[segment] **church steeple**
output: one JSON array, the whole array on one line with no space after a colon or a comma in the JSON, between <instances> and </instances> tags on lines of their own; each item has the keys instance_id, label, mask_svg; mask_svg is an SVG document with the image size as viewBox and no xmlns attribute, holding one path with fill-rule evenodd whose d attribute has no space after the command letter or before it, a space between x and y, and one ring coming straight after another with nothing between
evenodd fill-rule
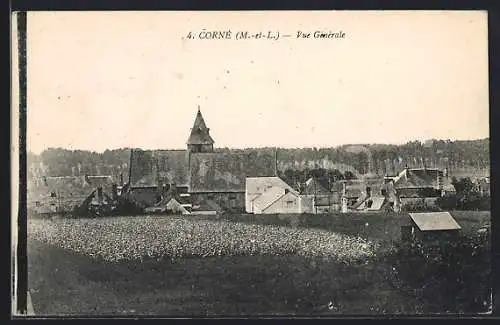
<instances>
[{"instance_id":1,"label":"church steeple","mask_svg":"<svg viewBox=\"0 0 500 325\"><path fill-rule=\"evenodd\" d=\"M187 142L188 150L191 152L213 152L213 147L214 141L209 133L210 129L207 127L203 117L200 110L200 108L198 105L198 109L194 124Z\"/></svg>"}]
</instances>

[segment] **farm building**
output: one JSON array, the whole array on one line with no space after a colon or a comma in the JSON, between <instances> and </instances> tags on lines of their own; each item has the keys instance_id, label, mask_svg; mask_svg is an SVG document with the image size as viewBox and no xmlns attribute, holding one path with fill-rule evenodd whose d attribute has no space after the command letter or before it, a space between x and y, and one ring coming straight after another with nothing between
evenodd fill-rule
<instances>
[{"instance_id":1,"label":"farm building","mask_svg":"<svg viewBox=\"0 0 500 325\"><path fill-rule=\"evenodd\" d=\"M409 213L409 223L402 227L402 240L407 242L410 241L421 241L425 242L434 240L453 239L458 235L461 228L460 226L449 212L430 212L428 213Z\"/></svg>"},{"instance_id":2,"label":"farm building","mask_svg":"<svg viewBox=\"0 0 500 325\"><path fill-rule=\"evenodd\" d=\"M339 181L335 186L341 188L340 194L341 202L341 208L342 212L357 212L380 211L386 207L390 202L387 192L387 186L383 185L383 180L379 179L364 179L360 180Z\"/></svg>"},{"instance_id":3,"label":"farm building","mask_svg":"<svg viewBox=\"0 0 500 325\"><path fill-rule=\"evenodd\" d=\"M446 169L442 170L434 168L427 168L404 168L397 176L389 177L385 177L385 182L389 191L389 195L396 198L398 205L402 208L415 204L422 204L429 207L435 206L438 198L447 195L454 194L454 188L449 177Z\"/></svg>"},{"instance_id":4,"label":"farm building","mask_svg":"<svg viewBox=\"0 0 500 325\"><path fill-rule=\"evenodd\" d=\"M64 177L42 177L29 180L27 186L27 206L30 211L40 214L67 213L78 211L82 211L112 206L117 197L117 192L116 187L111 176L66 176Z\"/></svg>"},{"instance_id":5,"label":"farm building","mask_svg":"<svg viewBox=\"0 0 500 325\"><path fill-rule=\"evenodd\" d=\"M256 202L260 202L261 205L268 203L263 201L262 195L270 190L277 191L280 189L279 193L283 193L287 190L296 192L293 188L280 178L276 176L269 177L247 177L245 183L245 211L248 213L254 213L254 206ZM268 193L264 198L269 195Z\"/></svg>"},{"instance_id":6,"label":"farm building","mask_svg":"<svg viewBox=\"0 0 500 325\"><path fill-rule=\"evenodd\" d=\"M302 212L313 213L326 213L340 210L340 197L339 192L335 191L329 181L312 177L306 181L301 192L302 204Z\"/></svg>"},{"instance_id":7,"label":"farm building","mask_svg":"<svg viewBox=\"0 0 500 325\"><path fill-rule=\"evenodd\" d=\"M306 182L301 192L294 189L288 184L280 178L276 177L249 177L246 181L246 196L245 194L246 205L245 209L247 213L254 213L258 214L265 213L325 213L340 208L339 202L339 197L337 193L330 193L321 183L315 184L316 180L311 179Z\"/></svg>"},{"instance_id":8,"label":"farm building","mask_svg":"<svg viewBox=\"0 0 500 325\"><path fill-rule=\"evenodd\" d=\"M192 207L189 198L189 194L181 193L177 192L175 188L171 187L166 193L167 194L162 194L159 201L153 205L146 208L145 211L148 213L158 213L181 214L190 214Z\"/></svg>"},{"instance_id":9,"label":"farm building","mask_svg":"<svg viewBox=\"0 0 500 325\"><path fill-rule=\"evenodd\" d=\"M491 195L491 188L490 179L489 177L485 177L477 180L476 183L477 189L481 195Z\"/></svg>"},{"instance_id":10,"label":"farm building","mask_svg":"<svg viewBox=\"0 0 500 325\"><path fill-rule=\"evenodd\" d=\"M245 208L245 181L247 177L276 176L276 152L272 149L264 151L214 149L214 141L199 109L189 136L186 150L131 150L129 182L127 197L144 208L153 206L161 200L162 194L174 186L180 192L188 194L193 207L207 208L211 212L216 207L222 210L243 212Z\"/></svg>"},{"instance_id":11,"label":"farm building","mask_svg":"<svg viewBox=\"0 0 500 325\"><path fill-rule=\"evenodd\" d=\"M292 191L278 187L272 187L263 193L253 201L253 213L258 214L267 214L290 213L301 213L301 199L299 195L296 191Z\"/></svg>"}]
</instances>

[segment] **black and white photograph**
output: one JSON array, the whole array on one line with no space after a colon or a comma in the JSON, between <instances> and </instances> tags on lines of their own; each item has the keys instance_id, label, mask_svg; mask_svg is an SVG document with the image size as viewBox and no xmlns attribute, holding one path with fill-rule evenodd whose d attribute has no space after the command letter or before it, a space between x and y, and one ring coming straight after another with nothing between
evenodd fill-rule
<instances>
[{"instance_id":1,"label":"black and white photograph","mask_svg":"<svg viewBox=\"0 0 500 325\"><path fill-rule=\"evenodd\" d=\"M25 25L12 15L12 95L13 154L12 197L13 314L37 318L90 316L182 318L219 317L294 317L480 315L492 314L490 152L488 57L488 16L486 11L379 11L31 11L24 13ZM21 264L18 252L22 240L27 250ZM18 237L18 224L26 224L25 238Z\"/></svg>"}]
</instances>

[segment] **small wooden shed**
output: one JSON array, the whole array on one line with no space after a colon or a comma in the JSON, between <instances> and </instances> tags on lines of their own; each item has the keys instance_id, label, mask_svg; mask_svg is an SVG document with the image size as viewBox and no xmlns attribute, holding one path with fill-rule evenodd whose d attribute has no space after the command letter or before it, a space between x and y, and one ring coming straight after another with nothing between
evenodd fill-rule
<instances>
[{"instance_id":1,"label":"small wooden shed","mask_svg":"<svg viewBox=\"0 0 500 325\"><path fill-rule=\"evenodd\" d=\"M402 240L406 242L411 241L422 241L443 240L456 238L459 235L461 228L460 226L449 212L429 212L425 213L409 213L409 224L402 226Z\"/></svg>"}]
</instances>

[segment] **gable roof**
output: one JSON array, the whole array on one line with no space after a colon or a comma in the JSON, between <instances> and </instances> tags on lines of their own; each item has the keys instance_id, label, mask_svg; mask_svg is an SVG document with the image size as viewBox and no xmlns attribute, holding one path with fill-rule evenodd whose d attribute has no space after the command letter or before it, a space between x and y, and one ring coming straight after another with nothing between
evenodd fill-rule
<instances>
[{"instance_id":1,"label":"gable roof","mask_svg":"<svg viewBox=\"0 0 500 325\"><path fill-rule=\"evenodd\" d=\"M406 172L406 176L400 177L395 182L395 188L415 188L438 187L438 176L442 176L442 171L436 169L418 168L413 169L408 169Z\"/></svg>"},{"instance_id":2,"label":"gable roof","mask_svg":"<svg viewBox=\"0 0 500 325\"><path fill-rule=\"evenodd\" d=\"M280 198L286 194L284 189L280 187L273 187L275 186L268 189L267 190L254 200L254 205L258 207L262 210L263 210L269 206Z\"/></svg>"},{"instance_id":3,"label":"gable roof","mask_svg":"<svg viewBox=\"0 0 500 325\"><path fill-rule=\"evenodd\" d=\"M246 191L248 195L256 195L264 193L268 189L272 187L280 187L284 189L288 189L291 191L295 191L292 187L279 177L277 176L270 176L268 177L246 177L245 186Z\"/></svg>"},{"instance_id":4,"label":"gable roof","mask_svg":"<svg viewBox=\"0 0 500 325\"><path fill-rule=\"evenodd\" d=\"M246 177L271 176L275 174L275 159L273 154L254 151L245 152L239 151L218 152L210 153L197 153L191 154L189 179L190 183L190 192L245 192Z\"/></svg>"},{"instance_id":5,"label":"gable roof","mask_svg":"<svg viewBox=\"0 0 500 325\"><path fill-rule=\"evenodd\" d=\"M337 181L332 187L341 194L343 190L343 183L345 183L346 191L346 197L360 197L366 194L366 188L369 187L372 195L374 195L379 192L386 187L382 178L377 178L375 179L361 179L342 181Z\"/></svg>"},{"instance_id":6,"label":"gable roof","mask_svg":"<svg viewBox=\"0 0 500 325\"><path fill-rule=\"evenodd\" d=\"M53 192L57 198L79 201L88 197L96 188L101 187L103 188L103 192L111 192L114 183L111 176L63 176L59 177L42 177L30 179L27 183L27 195L28 201L42 200L50 197Z\"/></svg>"},{"instance_id":7,"label":"gable roof","mask_svg":"<svg viewBox=\"0 0 500 325\"><path fill-rule=\"evenodd\" d=\"M264 211L276 204L279 204L280 201L287 200L293 197L299 199L299 201L303 199L296 193L292 192L286 192L288 193L284 193L281 195L276 195L275 199L269 201L265 206L260 209L263 211Z\"/></svg>"},{"instance_id":8,"label":"gable roof","mask_svg":"<svg viewBox=\"0 0 500 325\"><path fill-rule=\"evenodd\" d=\"M159 181L167 184L174 183L178 186L188 186L188 156L186 150L133 150L131 154L131 166L130 181L131 187L150 186L157 186Z\"/></svg>"},{"instance_id":9,"label":"gable roof","mask_svg":"<svg viewBox=\"0 0 500 325\"><path fill-rule=\"evenodd\" d=\"M193 207L192 213L194 213L202 211L211 211L222 212L223 210L215 201L208 199L204 200L203 200Z\"/></svg>"},{"instance_id":10,"label":"gable roof","mask_svg":"<svg viewBox=\"0 0 500 325\"><path fill-rule=\"evenodd\" d=\"M209 133L209 129L206 125L203 117L199 108L195 119L194 124L187 142L187 144L212 144L215 142L212 138Z\"/></svg>"},{"instance_id":11,"label":"gable roof","mask_svg":"<svg viewBox=\"0 0 500 325\"><path fill-rule=\"evenodd\" d=\"M456 230L461 229L460 225L458 224L449 212L431 212L427 213L409 213L411 219L413 220L420 230L424 231L443 230Z\"/></svg>"},{"instance_id":12,"label":"gable roof","mask_svg":"<svg viewBox=\"0 0 500 325\"><path fill-rule=\"evenodd\" d=\"M313 194L321 195L324 194L328 194L329 192L327 189L328 185L324 186L321 181L315 178L311 177L305 182L305 186L304 193L302 193L306 195Z\"/></svg>"}]
</instances>

